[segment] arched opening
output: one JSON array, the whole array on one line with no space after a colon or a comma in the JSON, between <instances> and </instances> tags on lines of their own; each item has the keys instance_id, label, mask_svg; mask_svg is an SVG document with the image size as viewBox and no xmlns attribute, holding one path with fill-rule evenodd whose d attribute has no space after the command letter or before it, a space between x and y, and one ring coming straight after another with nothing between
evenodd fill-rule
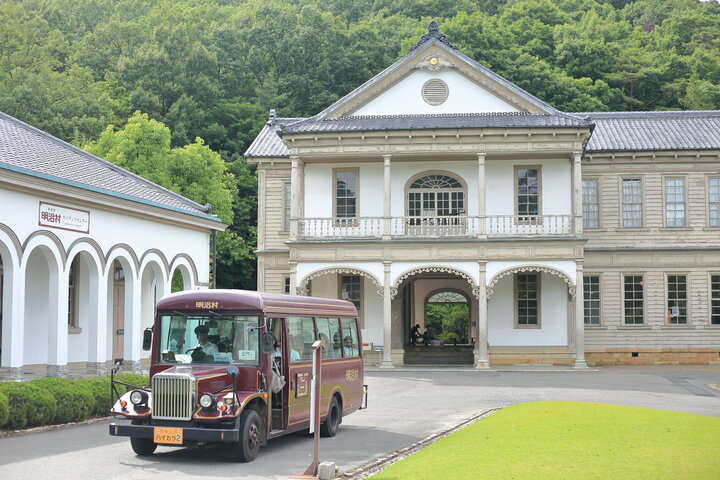
<instances>
[{"instance_id":1,"label":"arched opening","mask_svg":"<svg viewBox=\"0 0 720 480\"><path fill-rule=\"evenodd\" d=\"M89 358L97 358L97 350L99 275L99 267L89 253L81 250L71 261L67 272L68 278L68 362L78 362L85 361Z\"/></svg>"},{"instance_id":2,"label":"arched opening","mask_svg":"<svg viewBox=\"0 0 720 480\"><path fill-rule=\"evenodd\" d=\"M470 310L468 298L457 290L440 290L430 294L425 300L425 318L430 337L439 340L445 344L470 344Z\"/></svg>"},{"instance_id":3,"label":"arched opening","mask_svg":"<svg viewBox=\"0 0 720 480\"><path fill-rule=\"evenodd\" d=\"M131 295L131 279L132 277L131 270L124 260L115 259L110 266L108 277L108 299L107 303L108 307L108 344L111 345L111 360L115 363L119 361L122 362L125 357L125 344L124 340L126 317L126 289ZM126 270L130 280L126 287Z\"/></svg>"},{"instance_id":4,"label":"arched opening","mask_svg":"<svg viewBox=\"0 0 720 480\"><path fill-rule=\"evenodd\" d=\"M23 365L46 365L56 360L57 348L56 341L58 314L58 293L59 273L57 263L51 250L45 246L39 246L32 251L27 258L25 273L25 303L24 307L25 315L23 354Z\"/></svg>"},{"instance_id":5,"label":"arched opening","mask_svg":"<svg viewBox=\"0 0 720 480\"><path fill-rule=\"evenodd\" d=\"M161 267L153 261L147 264L143 271L141 278L141 313L141 327L140 332L153 325L154 319L155 306L158 300L164 296L166 292L166 285ZM149 353L143 352L142 357L149 357Z\"/></svg>"}]
</instances>

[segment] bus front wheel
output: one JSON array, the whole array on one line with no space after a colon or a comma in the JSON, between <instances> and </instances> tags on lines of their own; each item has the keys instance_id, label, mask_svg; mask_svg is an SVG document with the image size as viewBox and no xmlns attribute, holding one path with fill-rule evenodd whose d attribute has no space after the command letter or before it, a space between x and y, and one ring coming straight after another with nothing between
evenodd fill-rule
<instances>
[{"instance_id":1,"label":"bus front wheel","mask_svg":"<svg viewBox=\"0 0 720 480\"><path fill-rule=\"evenodd\" d=\"M130 440L132 448L136 455L141 456L148 456L153 454L157 448L157 444L152 441L152 439L146 438L141 438L131 437Z\"/></svg>"},{"instance_id":2,"label":"bus front wheel","mask_svg":"<svg viewBox=\"0 0 720 480\"><path fill-rule=\"evenodd\" d=\"M262 425L259 414L254 409L247 409L242 412L239 422L240 439L235 445L234 455L237 460L243 462L249 462L253 460L257 457L260 447L262 437L261 432Z\"/></svg>"},{"instance_id":3,"label":"bus front wheel","mask_svg":"<svg viewBox=\"0 0 720 480\"><path fill-rule=\"evenodd\" d=\"M333 397L330 404L327 417L324 423L321 424L320 432L323 437L334 437L341 423L342 413L337 397Z\"/></svg>"}]
</instances>

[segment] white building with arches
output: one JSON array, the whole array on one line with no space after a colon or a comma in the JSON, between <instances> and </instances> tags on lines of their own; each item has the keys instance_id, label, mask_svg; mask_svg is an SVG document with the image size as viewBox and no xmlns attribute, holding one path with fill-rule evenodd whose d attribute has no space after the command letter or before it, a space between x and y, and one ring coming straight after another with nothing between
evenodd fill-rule
<instances>
[{"instance_id":1,"label":"white building with arches","mask_svg":"<svg viewBox=\"0 0 720 480\"><path fill-rule=\"evenodd\" d=\"M318 114L309 118L276 118L274 111L245 156L258 166L258 286L259 290L348 298L360 308L364 343L378 353L366 357L386 367L416 363L473 363L479 370L502 364L531 363L572 365L581 369L591 363L719 362L720 346L720 112L567 113L559 111L459 52L433 23L408 54ZM432 326L433 348L416 347L409 328Z\"/></svg>"},{"instance_id":2,"label":"white building with arches","mask_svg":"<svg viewBox=\"0 0 720 480\"><path fill-rule=\"evenodd\" d=\"M210 279L211 240L214 233L227 227L209 212L211 207L198 204L118 167L5 114L0 112L0 376L7 378L23 378L24 374L61 375L105 372L114 361L121 360L125 369L138 370L147 359L147 352L141 351L142 331L153 323L155 301L171 291L173 276L186 289L208 288Z\"/></svg>"}]
</instances>

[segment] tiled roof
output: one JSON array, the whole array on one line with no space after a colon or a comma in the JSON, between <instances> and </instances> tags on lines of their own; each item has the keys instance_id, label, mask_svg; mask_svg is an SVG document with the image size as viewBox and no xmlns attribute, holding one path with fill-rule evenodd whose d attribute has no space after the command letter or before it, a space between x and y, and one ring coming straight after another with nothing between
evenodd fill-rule
<instances>
[{"instance_id":1,"label":"tiled roof","mask_svg":"<svg viewBox=\"0 0 720 480\"><path fill-rule=\"evenodd\" d=\"M208 214L208 208L123 169L6 114L0 112L0 169L7 169L106 194L214 220L216 217Z\"/></svg>"},{"instance_id":2,"label":"tiled roof","mask_svg":"<svg viewBox=\"0 0 720 480\"><path fill-rule=\"evenodd\" d=\"M697 150L720 149L720 111L684 111L577 113L573 115L589 117L596 125L586 148L586 152L627 151Z\"/></svg>"},{"instance_id":3,"label":"tiled roof","mask_svg":"<svg viewBox=\"0 0 720 480\"><path fill-rule=\"evenodd\" d=\"M281 126L303 120L303 118L271 118L261 130L255 139L245 152L245 157L289 157L290 151L277 135L278 130Z\"/></svg>"},{"instance_id":4,"label":"tiled roof","mask_svg":"<svg viewBox=\"0 0 720 480\"><path fill-rule=\"evenodd\" d=\"M553 114L543 115L520 112L498 113L420 115L386 115L352 116L335 119L319 120L314 117L281 126L278 131L279 135L298 133L343 132L409 130L458 129L471 128L544 128L571 127L589 127L590 123L581 117L564 114Z\"/></svg>"}]
</instances>

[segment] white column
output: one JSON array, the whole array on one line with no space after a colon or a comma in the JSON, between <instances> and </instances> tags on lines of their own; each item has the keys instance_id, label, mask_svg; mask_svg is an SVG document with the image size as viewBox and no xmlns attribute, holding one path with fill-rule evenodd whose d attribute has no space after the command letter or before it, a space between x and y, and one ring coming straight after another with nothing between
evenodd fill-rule
<instances>
[{"instance_id":1,"label":"white column","mask_svg":"<svg viewBox=\"0 0 720 480\"><path fill-rule=\"evenodd\" d=\"M486 180L485 159L486 155L483 153L478 153L478 196L477 200L478 214L478 238L485 238L486 236L485 228L486 206Z\"/></svg>"},{"instance_id":2,"label":"white column","mask_svg":"<svg viewBox=\"0 0 720 480\"><path fill-rule=\"evenodd\" d=\"M486 271L486 261L479 262L478 319L478 330L475 356L476 362L475 368L478 370L488 370L490 367L488 345L488 327L487 304Z\"/></svg>"},{"instance_id":3,"label":"white column","mask_svg":"<svg viewBox=\"0 0 720 480\"><path fill-rule=\"evenodd\" d=\"M584 298L583 275L583 265L580 263L576 263L576 283L574 312L575 332L575 351L576 355L574 368L587 368L585 357L584 332Z\"/></svg>"},{"instance_id":4,"label":"white column","mask_svg":"<svg viewBox=\"0 0 720 480\"><path fill-rule=\"evenodd\" d=\"M108 297L108 282L102 272L98 272L95 278L91 278L89 283L88 302L88 321L90 328L89 335L88 364L88 373L105 373L105 364L107 353L107 322L106 317L108 309L107 301Z\"/></svg>"},{"instance_id":5,"label":"white column","mask_svg":"<svg viewBox=\"0 0 720 480\"><path fill-rule=\"evenodd\" d=\"M140 360L142 352L142 310L141 306L142 290L142 284L141 279L137 277L137 272L125 269L125 308L124 331L124 369L130 370L134 372L140 372L141 368L140 364ZM128 284L128 280L132 274L131 284Z\"/></svg>"},{"instance_id":6,"label":"white column","mask_svg":"<svg viewBox=\"0 0 720 480\"><path fill-rule=\"evenodd\" d=\"M581 159L581 153L577 152L573 154L572 167L572 213L574 222L574 235L580 235L583 233L582 202L582 182Z\"/></svg>"},{"instance_id":7,"label":"white column","mask_svg":"<svg viewBox=\"0 0 720 480\"><path fill-rule=\"evenodd\" d=\"M21 269L15 264L11 266L9 262L13 259L4 259L3 287L4 291L0 292L3 296L2 309L3 320L2 325L2 355L0 373L3 379L23 379L24 330L25 278L21 273Z\"/></svg>"},{"instance_id":8,"label":"white column","mask_svg":"<svg viewBox=\"0 0 720 480\"><path fill-rule=\"evenodd\" d=\"M383 240L389 240L391 237L391 155L383 155L384 163L384 186L383 209Z\"/></svg>"},{"instance_id":9,"label":"white column","mask_svg":"<svg viewBox=\"0 0 720 480\"><path fill-rule=\"evenodd\" d=\"M300 159L296 156L291 156L291 203L290 207L291 211L290 216L290 233L289 240L296 240L298 236L298 219L300 212L300 207L299 203L300 199Z\"/></svg>"},{"instance_id":10,"label":"white column","mask_svg":"<svg viewBox=\"0 0 720 480\"><path fill-rule=\"evenodd\" d=\"M394 368L392 361L391 350L392 352L391 305L392 300L391 295L391 266L392 262L388 261L383 261L384 269L383 302L383 356L381 364L381 368Z\"/></svg>"}]
</instances>

